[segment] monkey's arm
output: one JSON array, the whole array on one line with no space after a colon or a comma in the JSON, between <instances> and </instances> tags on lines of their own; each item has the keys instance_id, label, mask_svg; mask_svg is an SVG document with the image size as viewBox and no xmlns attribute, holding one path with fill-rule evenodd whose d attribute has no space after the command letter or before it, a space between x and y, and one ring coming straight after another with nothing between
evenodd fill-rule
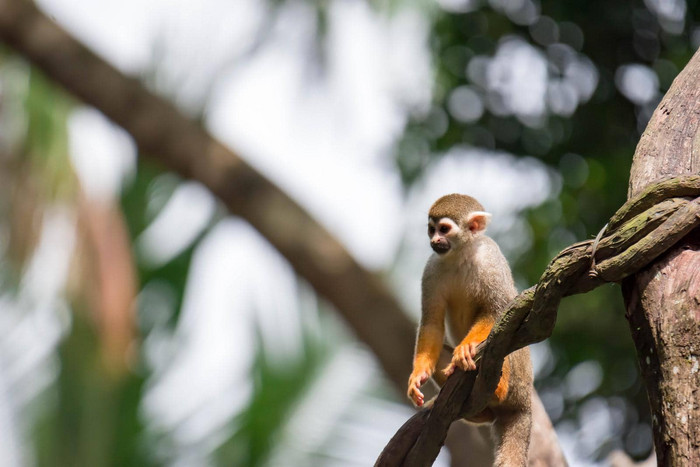
<instances>
[{"instance_id":1,"label":"monkey's arm","mask_svg":"<svg viewBox=\"0 0 700 467\"><path fill-rule=\"evenodd\" d=\"M474 360L477 351L476 346L486 339L495 323L495 319L488 314L481 312L476 318L474 323L465 337L454 349L452 361L443 372L448 376L454 372L455 366L467 371L476 369L476 364Z\"/></svg>"},{"instance_id":2,"label":"monkey's arm","mask_svg":"<svg viewBox=\"0 0 700 467\"><path fill-rule=\"evenodd\" d=\"M419 388L428 380L435 370L442 346L442 341L444 337L444 325L441 327L434 324L421 324L419 331L417 340L412 374L409 378L408 389L408 397L419 407L423 405L424 401L424 396Z\"/></svg>"},{"instance_id":3,"label":"monkey's arm","mask_svg":"<svg viewBox=\"0 0 700 467\"><path fill-rule=\"evenodd\" d=\"M445 331L445 313L446 303L439 293L424 280L422 303L422 315L417 337L413 366L413 371L409 379L408 390L408 397L418 406L422 406L424 402L424 396L420 388L434 372L439 358L443 343Z\"/></svg>"},{"instance_id":4,"label":"monkey's arm","mask_svg":"<svg viewBox=\"0 0 700 467\"><path fill-rule=\"evenodd\" d=\"M419 328L414 359L414 371L416 368L428 370L432 374L439 358L443 343L444 335L444 323L424 322Z\"/></svg>"}]
</instances>

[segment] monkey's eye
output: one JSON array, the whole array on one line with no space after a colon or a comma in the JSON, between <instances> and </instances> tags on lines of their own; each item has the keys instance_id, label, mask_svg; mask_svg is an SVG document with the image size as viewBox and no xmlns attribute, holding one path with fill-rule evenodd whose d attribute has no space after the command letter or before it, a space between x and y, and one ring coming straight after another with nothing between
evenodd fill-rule
<instances>
[{"instance_id":1,"label":"monkey's eye","mask_svg":"<svg viewBox=\"0 0 700 467\"><path fill-rule=\"evenodd\" d=\"M452 228L448 225L444 225L444 224L440 226L440 231L443 235L444 234L448 233L451 229Z\"/></svg>"},{"instance_id":2,"label":"monkey's eye","mask_svg":"<svg viewBox=\"0 0 700 467\"><path fill-rule=\"evenodd\" d=\"M428 227L428 232L431 237L435 232L435 227L431 225L431 226Z\"/></svg>"}]
</instances>

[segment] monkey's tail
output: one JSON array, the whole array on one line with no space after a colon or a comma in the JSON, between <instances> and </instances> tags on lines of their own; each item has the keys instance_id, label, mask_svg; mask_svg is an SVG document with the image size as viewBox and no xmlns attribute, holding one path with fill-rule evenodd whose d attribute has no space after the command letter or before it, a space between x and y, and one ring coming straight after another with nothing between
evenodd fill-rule
<instances>
[{"instance_id":1,"label":"monkey's tail","mask_svg":"<svg viewBox=\"0 0 700 467\"><path fill-rule=\"evenodd\" d=\"M502 409L498 411L493 427L496 440L498 444L496 451L497 455L494 466L501 467L527 466L528 451L532 426L532 415L529 407L523 410L508 410Z\"/></svg>"}]
</instances>

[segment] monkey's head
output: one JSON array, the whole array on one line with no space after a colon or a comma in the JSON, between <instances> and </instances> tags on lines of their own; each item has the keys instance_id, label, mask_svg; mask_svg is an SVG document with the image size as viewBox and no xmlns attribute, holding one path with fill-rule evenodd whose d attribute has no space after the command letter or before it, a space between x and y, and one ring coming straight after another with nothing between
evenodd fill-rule
<instances>
[{"instance_id":1,"label":"monkey's head","mask_svg":"<svg viewBox=\"0 0 700 467\"><path fill-rule=\"evenodd\" d=\"M430 208L429 215L428 233L431 247L437 254L443 255L468 243L476 236L483 233L491 218L491 214L485 212L483 206L474 198L466 195L458 194L449 194L438 199Z\"/></svg>"}]
</instances>

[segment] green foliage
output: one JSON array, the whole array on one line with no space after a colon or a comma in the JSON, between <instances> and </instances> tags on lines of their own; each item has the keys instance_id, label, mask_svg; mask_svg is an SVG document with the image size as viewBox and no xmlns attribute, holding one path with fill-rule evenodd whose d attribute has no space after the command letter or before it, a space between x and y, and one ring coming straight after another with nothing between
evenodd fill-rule
<instances>
[{"instance_id":1,"label":"green foliage","mask_svg":"<svg viewBox=\"0 0 700 467\"><path fill-rule=\"evenodd\" d=\"M24 145L21 153L40 178L44 196L49 199L59 199L73 196L75 192L75 178L68 158L68 137L66 124L69 113L73 107L73 101L53 83L37 70L33 69L29 75L29 87L25 98L26 126L26 137L23 141Z\"/></svg>"},{"instance_id":2,"label":"green foliage","mask_svg":"<svg viewBox=\"0 0 700 467\"><path fill-rule=\"evenodd\" d=\"M75 313L70 333L62 343L59 350L60 372L56 383L42 399L50 405L35 426L37 465L44 467L81 466L112 466L137 465L145 467L151 465L149 454L142 442L143 427L138 414L138 410L144 378L139 374L131 374L116 378L105 370L94 326L86 310L80 310Z\"/></svg>"},{"instance_id":3,"label":"green foliage","mask_svg":"<svg viewBox=\"0 0 700 467\"><path fill-rule=\"evenodd\" d=\"M303 347L299 354L287 355L283 364L268 354L261 333L257 334L255 357L250 378L254 383L250 404L230 422L224 434L225 441L216 451L213 457L218 465L237 465L254 466L263 465L274 447L293 410L328 356L329 346L307 329L303 329L302 341ZM139 161L135 177L124 190L121 201L132 242L146 229L170 199L181 182L179 178L143 161ZM153 267L137 260L141 291L151 284L158 284L158 292L166 292L172 312L168 317L169 328L174 329L179 319L189 270L194 252L211 227L219 219L215 219L187 248L165 264ZM145 336L150 330L148 323L156 322L161 318L148 316L155 311L147 306L141 306L140 313L141 329ZM157 433L152 440L154 444L170 446L169 433Z\"/></svg>"},{"instance_id":4,"label":"green foliage","mask_svg":"<svg viewBox=\"0 0 700 467\"><path fill-rule=\"evenodd\" d=\"M122 207L133 244L138 237L155 218L172 196L181 181L178 177L164 171L140 159L134 179L125 188L122 194ZM172 312L169 318L169 322L172 327L177 323L182 303L189 269L194 251L209 230L210 225L200 233L194 241L175 257L160 266L152 267L137 259L136 264L141 291L148 283L157 283L163 291L167 290L171 299ZM144 317L143 313L149 313L149 310L143 310L139 319L148 321L148 317Z\"/></svg>"},{"instance_id":5,"label":"green foliage","mask_svg":"<svg viewBox=\"0 0 700 467\"><path fill-rule=\"evenodd\" d=\"M252 398L246 409L232 421L233 435L217 450L216 457L220 465L243 465L251 467L264 465L272 450L279 442L281 432L290 419L291 413L328 357L331 346L304 330L303 351L297 355L290 355L283 365L271 359L260 341L262 337L258 334L256 356L251 375L254 385Z\"/></svg>"}]
</instances>

